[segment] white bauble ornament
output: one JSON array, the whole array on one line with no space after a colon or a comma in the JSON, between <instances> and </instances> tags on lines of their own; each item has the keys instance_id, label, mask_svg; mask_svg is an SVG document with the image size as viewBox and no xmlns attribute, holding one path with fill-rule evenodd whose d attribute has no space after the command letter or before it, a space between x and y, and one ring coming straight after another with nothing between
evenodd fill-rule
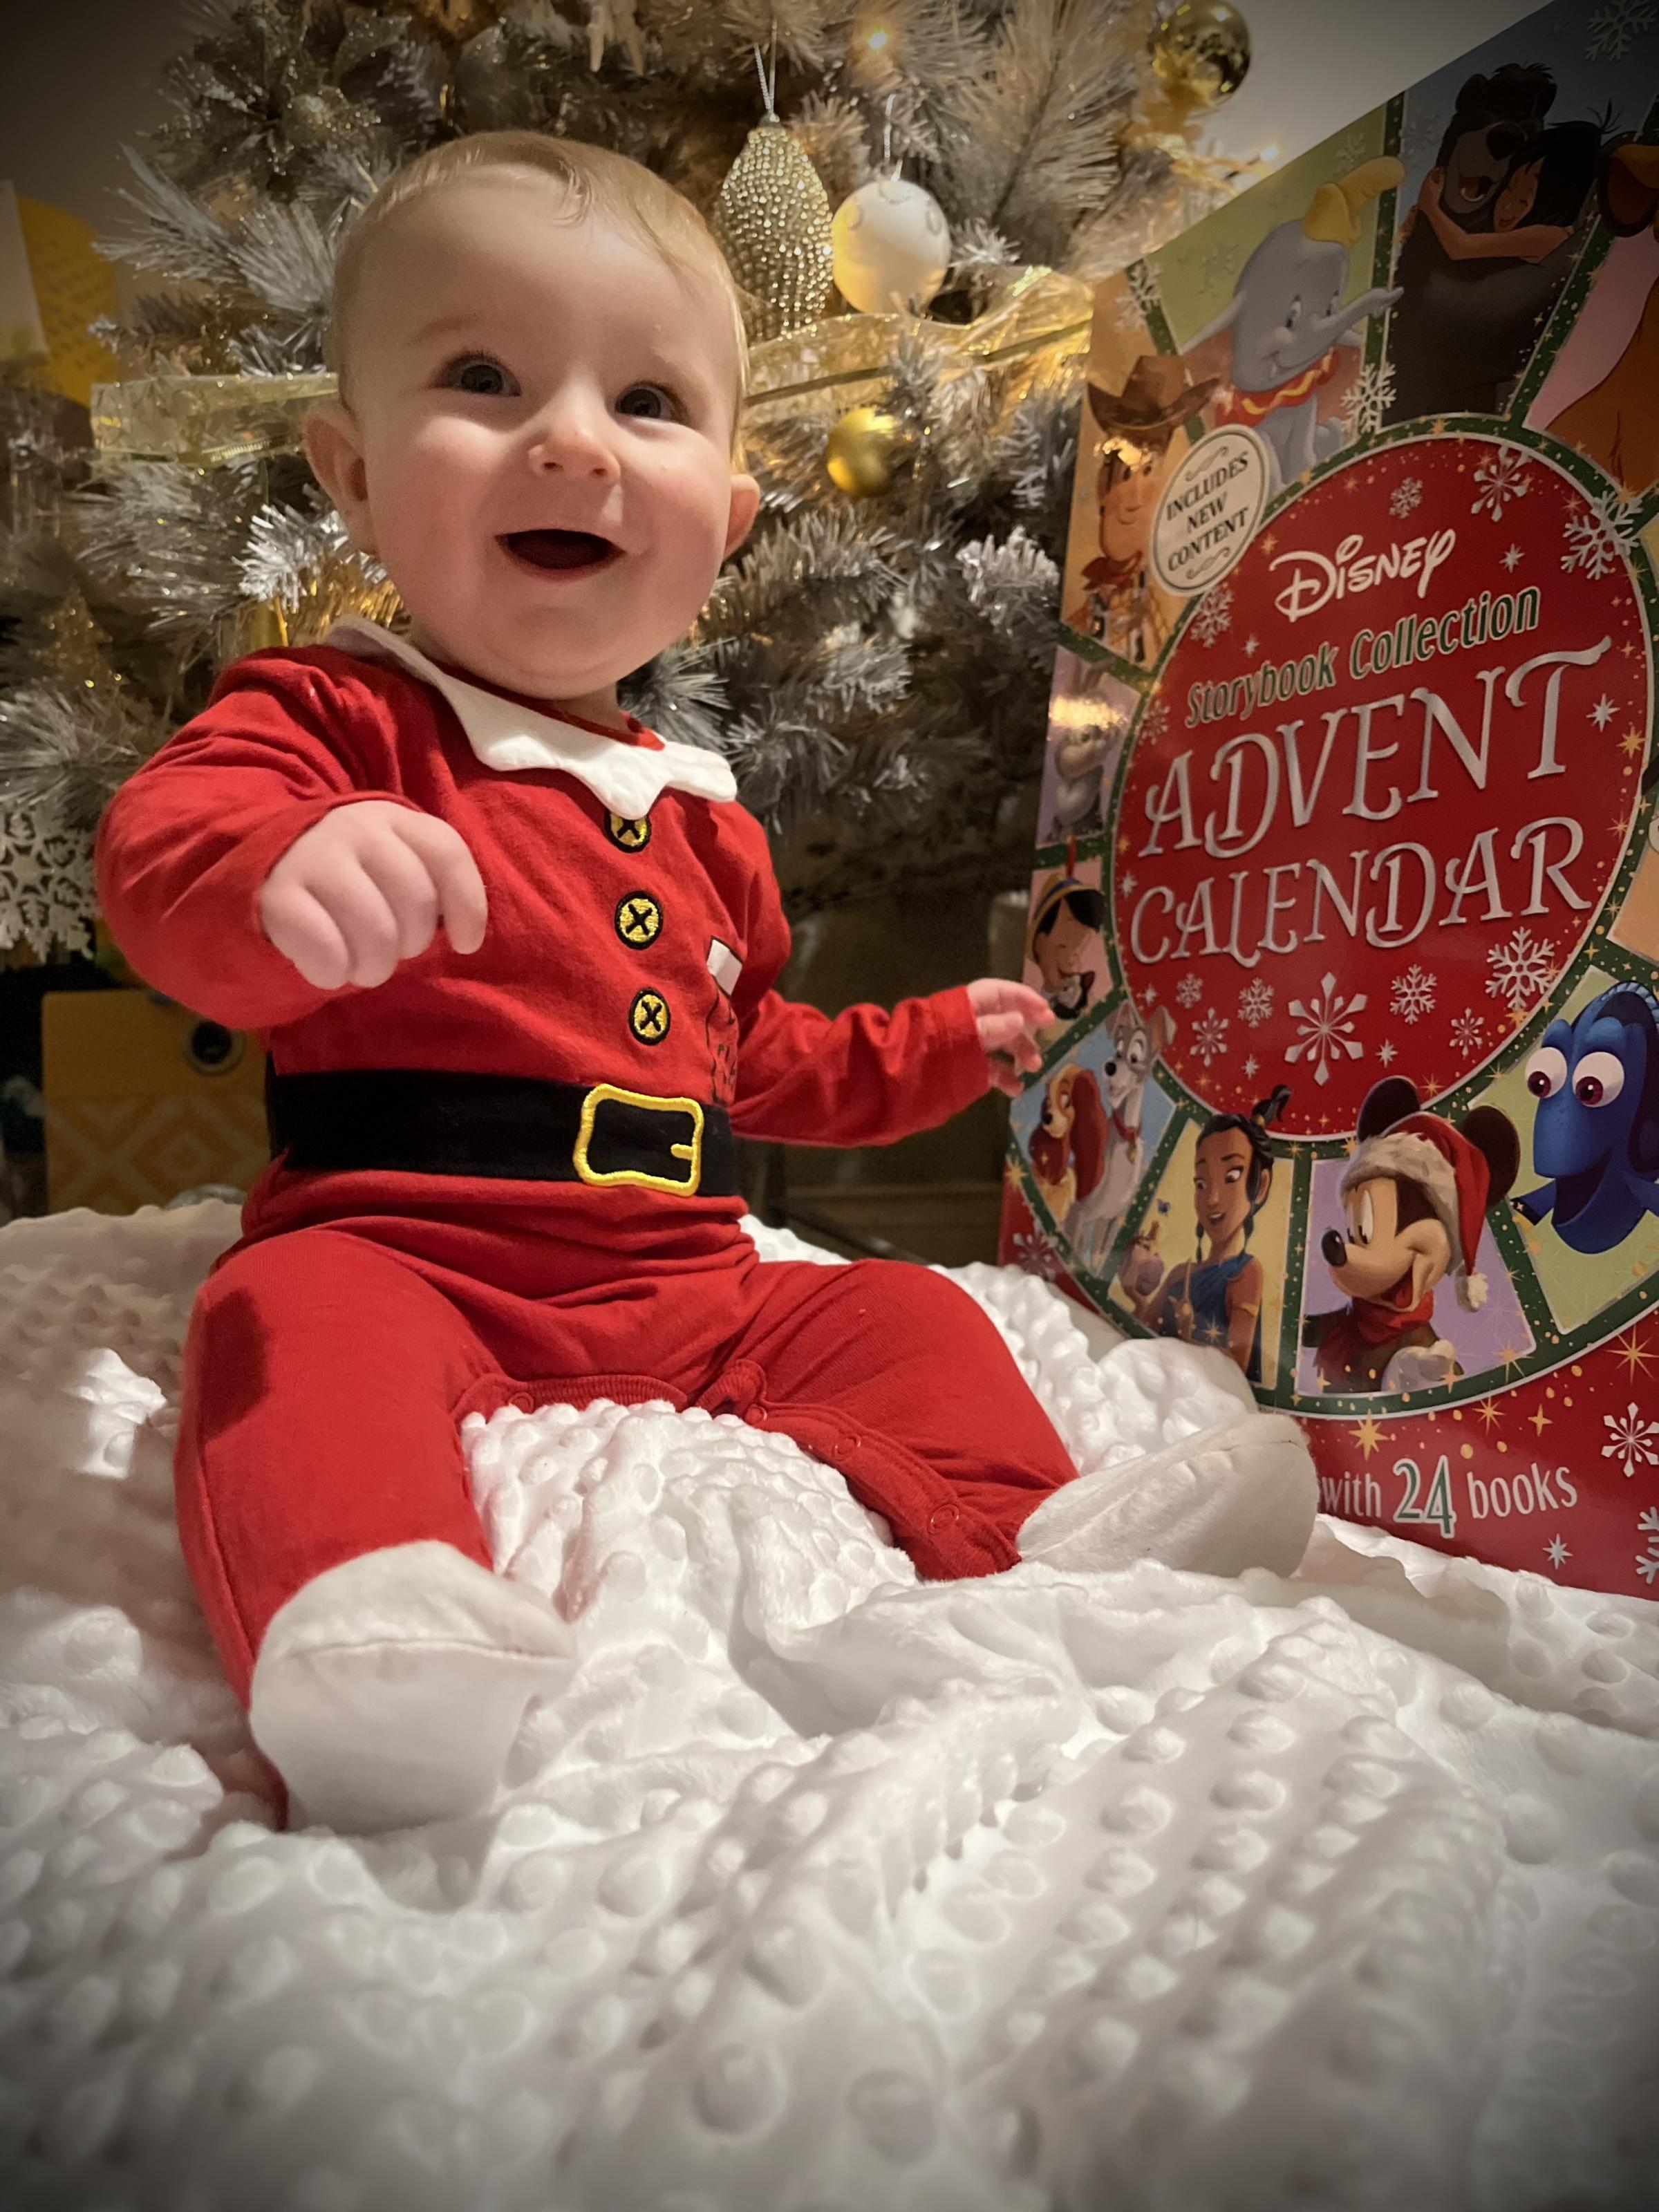
<instances>
[{"instance_id":1,"label":"white bauble ornament","mask_svg":"<svg viewBox=\"0 0 1659 2212\"><path fill-rule=\"evenodd\" d=\"M895 173L860 186L837 208L831 229L835 283L850 306L863 313L894 313L924 307L939 289L950 264L951 237L944 214L930 192Z\"/></svg>"}]
</instances>

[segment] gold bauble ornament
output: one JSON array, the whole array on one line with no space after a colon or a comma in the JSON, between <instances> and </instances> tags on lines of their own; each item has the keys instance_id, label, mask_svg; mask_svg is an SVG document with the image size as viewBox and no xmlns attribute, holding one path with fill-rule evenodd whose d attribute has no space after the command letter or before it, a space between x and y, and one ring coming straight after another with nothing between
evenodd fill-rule
<instances>
[{"instance_id":1,"label":"gold bauble ornament","mask_svg":"<svg viewBox=\"0 0 1659 2212\"><path fill-rule=\"evenodd\" d=\"M848 410L831 427L825 444L825 468L835 485L849 498L860 500L881 495L890 489L899 471L909 458L915 441L914 432L890 412L875 404L863 404Z\"/></svg>"},{"instance_id":2,"label":"gold bauble ornament","mask_svg":"<svg viewBox=\"0 0 1659 2212\"><path fill-rule=\"evenodd\" d=\"M760 341L785 336L817 320L827 300L832 276L831 212L823 183L805 151L775 116L769 115L754 128L721 187L711 226L738 285L750 296L745 318L750 338Z\"/></svg>"},{"instance_id":3,"label":"gold bauble ornament","mask_svg":"<svg viewBox=\"0 0 1659 2212\"><path fill-rule=\"evenodd\" d=\"M1226 0L1180 0L1152 33L1151 51L1153 70L1165 94L1188 109L1208 111L1219 106L1239 89L1249 71L1251 57L1251 35L1244 15Z\"/></svg>"}]
</instances>

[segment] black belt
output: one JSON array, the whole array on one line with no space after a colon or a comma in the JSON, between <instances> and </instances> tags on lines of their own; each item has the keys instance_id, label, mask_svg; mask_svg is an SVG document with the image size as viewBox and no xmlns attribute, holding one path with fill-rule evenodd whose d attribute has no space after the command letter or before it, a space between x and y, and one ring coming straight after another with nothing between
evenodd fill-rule
<instances>
[{"instance_id":1,"label":"black belt","mask_svg":"<svg viewBox=\"0 0 1659 2212\"><path fill-rule=\"evenodd\" d=\"M690 1195L732 1196L739 1192L731 1127L725 1110L686 1097L655 1098L603 1083L590 1086L514 1076L416 1069L346 1070L280 1076L266 1063L266 1117L273 1155L284 1153L286 1168L306 1171L373 1170L486 1178L582 1182L599 1187L640 1186Z\"/></svg>"}]
</instances>

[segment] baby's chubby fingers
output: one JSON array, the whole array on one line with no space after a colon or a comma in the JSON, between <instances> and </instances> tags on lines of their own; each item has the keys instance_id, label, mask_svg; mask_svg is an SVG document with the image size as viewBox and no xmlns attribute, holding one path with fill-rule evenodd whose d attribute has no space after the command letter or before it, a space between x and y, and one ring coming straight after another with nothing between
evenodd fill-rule
<instances>
[{"instance_id":1,"label":"baby's chubby fingers","mask_svg":"<svg viewBox=\"0 0 1659 2212\"><path fill-rule=\"evenodd\" d=\"M1013 1070L1036 1071L1042 1059L1035 1032L1054 1018L1046 1000L1028 987L1003 979L987 978L967 986L981 1047L989 1055L1006 1055L1007 1066L992 1065L997 1086L1013 1097L1021 1088Z\"/></svg>"},{"instance_id":2,"label":"baby's chubby fingers","mask_svg":"<svg viewBox=\"0 0 1659 2212\"><path fill-rule=\"evenodd\" d=\"M463 837L448 824L431 816L405 811L387 820L386 827L410 847L422 863L435 899L436 910L455 952L468 955L477 951L483 940L488 918L487 894L477 863Z\"/></svg>"}]
</instances>

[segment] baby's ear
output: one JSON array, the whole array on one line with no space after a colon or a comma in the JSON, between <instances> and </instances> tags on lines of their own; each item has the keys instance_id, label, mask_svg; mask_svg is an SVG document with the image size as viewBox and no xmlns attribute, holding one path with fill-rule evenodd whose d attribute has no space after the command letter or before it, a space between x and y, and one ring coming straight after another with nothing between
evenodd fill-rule
<instances>
[{"instance_id":1,"label":"baby's ear","mask_svg":"<svg viewBox=\"0 0 1659 2212\"><path fill-rule=\"evenodd\" d=\"M312 409L305 420L302 434L307 458L318 480L335 504L356 550L371 556L378 555L368 492L366 464L359 429L350 412L338 401L322 401Z\"/></svg>"},{"instance_id":2,"label":"baby's ear","mask_svg":"<svg viewBox=\"0 0 1659 2212\"><path fill-rule=\"evenodd\" d=\"M757 480L746 473L734 472L731 483L731 499L724 556L728 556L746 541L757 517L761 496Z\"/></svg>"}]
</instances>

